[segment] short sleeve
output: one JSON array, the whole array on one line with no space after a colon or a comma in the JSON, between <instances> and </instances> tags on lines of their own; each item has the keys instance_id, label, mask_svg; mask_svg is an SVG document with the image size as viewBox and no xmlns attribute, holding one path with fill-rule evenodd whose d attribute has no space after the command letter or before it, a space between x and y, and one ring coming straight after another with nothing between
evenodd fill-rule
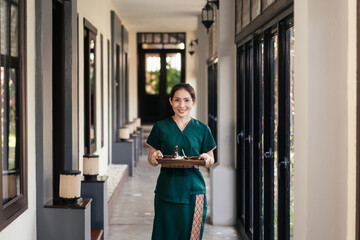
<instances>
[{"instance_id":1,"label":"short sleeve","mask_svg":"<svg viewBox=\"0 0 360 240\"><path fill-rule=\"evenodd\" d=\"M158 150L161 148L160 139L158 132L158 125L159 124L155 123L146 142L148 144L154 148Z\"/></svg>"},{"instance_id":2,"label":"short sleeve","mask_svg":"<svg viewBox=\"0 0 360 240\"><path fill-rule=\"evenodd\" d=\"M216 148L216 144L211 132L210 128L207 125L205 131L204 136L201 147L201 153L206 153L211 150L215 148Z\"/></svg>"}]
</instances>

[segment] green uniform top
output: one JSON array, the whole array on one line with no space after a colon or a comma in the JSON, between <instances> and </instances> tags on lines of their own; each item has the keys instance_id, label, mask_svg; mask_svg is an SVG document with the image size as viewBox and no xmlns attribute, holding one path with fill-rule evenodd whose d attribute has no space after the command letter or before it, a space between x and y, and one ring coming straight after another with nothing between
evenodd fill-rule
<instances>
[{"instance_id":1,"label":"green uniform top","mask_svg":"<svg viewBox=\"0 0 360 240\"><path fill-rule=\"evenodd\" d=\"M209 128L206 124L192 118L190 121L182 132L172 118L170 118L157 122L154 126L147 140L147 143L156 149L161 151L165 155L174 155L174 146L178 144L178 151L179 155L183 155L182 152L183 149L187 156L198 156L203 153L206 153L216 147L216 144ZM162 199L170 202L183 203L190 203L190 195L197 194L202 194L206 193L206 188L204 180L198 168L161 168L160 174L157 181L157 185L155 191L156 195Z\"/></svg>"}]
</instances>

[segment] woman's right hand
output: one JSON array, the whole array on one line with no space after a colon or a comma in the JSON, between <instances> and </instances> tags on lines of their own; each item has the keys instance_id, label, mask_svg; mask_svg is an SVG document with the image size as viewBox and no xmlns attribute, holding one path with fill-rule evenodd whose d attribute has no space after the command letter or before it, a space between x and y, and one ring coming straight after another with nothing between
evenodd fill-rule
<instances>
[{"instance_id":1,"label":"woman's right hand","mask_svg":"<svg viewBox=\"0 0 360 240\"><path fill-rule=\"evenodd\" d=\"M150 149L148 157L148 162L153 166L157 166L158 164L158 163L157 159L162 158L163 158L163 155L161 151L160 150L156 150L156 149L150 146Z\"/></svg>"}]
</instances>

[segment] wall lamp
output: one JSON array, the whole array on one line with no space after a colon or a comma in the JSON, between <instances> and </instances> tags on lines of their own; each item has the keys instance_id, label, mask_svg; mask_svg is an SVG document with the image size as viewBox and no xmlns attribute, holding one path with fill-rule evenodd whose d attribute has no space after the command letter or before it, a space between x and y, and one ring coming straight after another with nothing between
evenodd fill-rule
<instances>
[{"instance_id":1,"label":"wall lamp","mask_svg":"<svg viewBox=\"0 0 360 240\"><path fill-rule=\"evenodd\" d=\"M198 39L194 39L196 40L191 40L189 46L189 54L192 55L194 54L195 50L195 43L197 45L198 43Z\"/></svg>"},{"instance_id":2,"label":"wall lamp","mask_svg":"<svg viewBox=\"0 0 360 240\"><path fill-rule=\"evenodd\" d=\"M213 23L214 21L214 11L210 4L214 4L218 7L216 8L219 9L219 0L210 1L208 0L206 5L205 6L202 10L202 15L201 13L202 21L202 22L207 29L209 29Z\"/></svg>"}]
</instances>

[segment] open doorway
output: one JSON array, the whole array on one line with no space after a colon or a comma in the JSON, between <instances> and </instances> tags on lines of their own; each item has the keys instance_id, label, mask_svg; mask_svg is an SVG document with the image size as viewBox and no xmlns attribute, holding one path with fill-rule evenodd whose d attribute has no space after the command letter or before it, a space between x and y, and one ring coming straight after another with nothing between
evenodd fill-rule
<instances>
[{"instance_id":1,"label":"open doorway","mask_svg":"<svg viewBox=\"0 0 360 240\"><path fill-rule=\"evenodd\" d=\"M139 107L139 115L144 123L153 123L167 117L171 116L171 108L168 100L172 87L181 82L185 82L185 33L138 33L138 43L139 67L138 71L139 75L138 81Z\"/></svg>"}]
</instances>

